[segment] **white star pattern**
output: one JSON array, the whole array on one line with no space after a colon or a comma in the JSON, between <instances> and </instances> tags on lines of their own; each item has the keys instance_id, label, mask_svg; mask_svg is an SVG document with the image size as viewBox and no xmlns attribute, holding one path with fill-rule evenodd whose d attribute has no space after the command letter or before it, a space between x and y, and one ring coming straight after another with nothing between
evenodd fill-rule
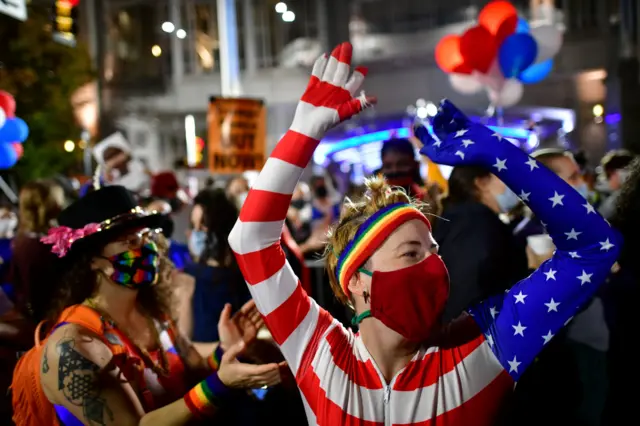
<instances>
[{"instance_id":1,"label":"white star pattern","mask_svg":"<svg viewBox=\"0 0 640 426\"><path fill-rule=\"evenodd\" d=\"M492 347L494 344L493 336L491 334L487 334L486 333L485 338L489 345L490 346Z\"/></svg>"},{"instance_id":2,"label":"white star pattern","mask_svg":"<svg viewBox=\"0 0 640 426\"><path fill-rule=\"evenodd\" d=\"M569 255L574 259L582 257L578 254L578 253L574 251L575 252L569 252Z\"/></svg>"},{"instance_id":3,"label":"white star pattern","mask_svg":"<svg viewBox=\"0 0 640 426\"><path fill-rule=\"evenodd\" d=\"M518 196L522 201L527 202L529 201L529 195L532 193L530 192L525 193L523 189L519 195L518 193Z\"/></svg>"},{"instance_id":4,"label":"white star pattern","mask_svg":"<svg viewBox=\"0 0 640 426\"><path fill-rule=\"evenodd\" d=\"M551 280L556 280L555 273L556 275L557 271L550 268L550 270L544 273L546 277L546 281Z\"/></svg>"},{"instance_id":5,"label":"white star pattern","mask_svg":"<svg viewBox=\"0 0 640 426\"><path fill-rule=\"evenodd\" d=\"M550 302L543 304L548 307L548 313L553 311L558 312L557 309L557 308L560 304L559 302L555 302L553 298L551 298Z\"/></svg>"},{"instance_id":6,"label":"white star pattern","mask_svg":"<svg viewBox=\"0 0 640 426\"><path fill-rule=\"evenodd\" d=\"M457 131L455 136L456 138L464 136L468 131L468 129L463 129L458 131Z\"/></svg>"},{"instance_id":7,"label":"white star pattern","mask_svg":"<svg viewBox=\"0 0 640 426\"><path fill-rule=\"evenodd\" d=\"M525 304L525 303L524 299L528 296L527 295L522 293L522 291L520 291L519 294L515 295L514 296L516 300L515 304L520 303Z\"/></svg>"},{"instance_id":8,"label":"white star pattern","mask_svg":"<svg viewBox=\"0 0 640 426\"><path fill-rule=\"evenodd\" d=\"M602 242L598 242L601 246L600 250L603 251L608 251L615 246L613 245L615 244L610 243L609 239L607 237L606 241Z\"/></svg>"},{"instance_id":9,"label":"white star pattern","mask_svg":"<svg viewBox=\"0 0 640 426\"><path fill-rule=\"evenodd\" d=\"M435 146L433 147L440 147L442 143L439 139L435 138L434 139L435 141L433 145Z\"/></svg>"},{"instance_id":10,"label":"white star pattern","mask_svg":"<svg viewBox=\"0 0 640 426\"><path fill-rule=\"evenodd\" d=\"M557 205L562 205L563 207L563 203L562 201L565 195L561 195L556 192L558 191L554 191L554 196L548 199L553 203L552 207L554 207Z\"/></svg>"},{"instance_id":11,"label":"white star pattern","mask_svg":"<svg viewBox=\"0 0 640 426\"><path fill-rule=\"evenodd\" d=\"M502 160L501 160L498 158L496 158L496 164L493 165L493 167L496 167L498 171L507 170L506 161L507 161L506 159Z\"/></svg>"},{"instance_id":12,"label":"white star pattern","mask_svg":"<svg viewBox=\"0 0 640 426\"><path fill-rule=\"evenodd\" d=\"M529 166L530 166L530 171L533 171L534 169L540 167L535 159L530 157L528 161L524 163Z\"/></svg>"},{"instance_id":13,"label":"white star pattern","mask_svg":"<svg viewBox=\"0 0 640 426\"><path fill-rule=\"evenodd\" d=\"M496 132L491 136L497 137L496 138L500 141L502 141L503 137L502 135Z\"/></svg>"},{"instance_id":14,"label":"white star pattern","mask_svg":"<svg viewBox=\"0 0 640 426\"><path fill-rule=\"evenodd\" d=\"M581 281L581 285L583 285L586 283L591 283L591 278L593 274L587 274L585 270L582 270L582 274L576 278L579 279Z\"/></svg>"},{"instance_id":15,"label":"white star pattern","mask_svg":"<svg viewBox=\"0 0 640 426\"><path fill-rule=\"evenodd\" d=\"M541 225L545 228L547 228L547 224L544 222L540 221Z\"/></svg>"},{"instance_id":16,"label":"white star pattern","mask_svg":"<svg viewBox=\"0 0 640 426\"><path fill-rule=\"evenodd\" d=\"M578 236L583 232L576 232L574 228L572 228L570 232L564 234L567 236L567 240L578 240Z\"/></svg>"},{"instance_id":17,"label":"white star pattern","mask_svg":"<svg viewBox=\"0 0 640 426\"><path fill-rule=\"evenodd\" d=\"M595 209L591 204L587 203L582 206L586 208L587 214L594 213L594 214L596 213Z\"/></svg>"},{"instance_id":18,"label":"white star pattern","mask_svg":"<svg viewBox=\"0 0 640 426\"><path fill-rule=\"evenodd\" d=\"M517 357L515 355L513 359L514 360L508 361L509 367L509 372L518 372L518 368L521 363L517 361Z\"/></svg>"},{"instance_id":19,"label":"white star pattern","mask_svg":"<svg viewBox=\"0 0 640 426\"><path fill-rule=\"evenodd\" d=\"M551 332L551 330L549 330L548 334L541 337L545 340L544 341L545 346L554 336Z\"/></svg>"},{"instance_id":20,"label":"white star pattern","mask_svg":"<svg viewBox=\"0 0 640 426\"><path fill-rule=\"evenodd\" d=\"M475 143L475 142L469 139L464 139L463 141L462 139L462 143L464 147L465 148L469 148L467 147Z\"/></svg>"},{"instance_id":21,"label":"white star pattern","mask_svg":"<svg viewBox=\"0 0 640 426\"><path fill-rule=\"evenodd\" d=\"M517 335L524 337L524 331L527 327L526 326L522 326L521 322L517 322L519 323L516 325L512 325L512 326L514 329L514 336Z\"/></svg>"},{"instance_id":22,"label":"white star pattern","mask_svg":"<svg viewBox=\"0 0 640 426\"><path fill-rule=\"evenodd\" d=\"M455 152L455 155L461 157L459 158L464 159L465 156L463 152L458 150L458 151Z\"/></svg>"},{"instance_id":23,"label":"white star pattern","mask_svg":"<svg viewBox=\"0 0 640 426\"><path fill-rule=\"evenodd\" d=\"M499 312L496 308L495 306L490 308L490 314L494 320L496 316Z\"/></svg>"}]
</instances>

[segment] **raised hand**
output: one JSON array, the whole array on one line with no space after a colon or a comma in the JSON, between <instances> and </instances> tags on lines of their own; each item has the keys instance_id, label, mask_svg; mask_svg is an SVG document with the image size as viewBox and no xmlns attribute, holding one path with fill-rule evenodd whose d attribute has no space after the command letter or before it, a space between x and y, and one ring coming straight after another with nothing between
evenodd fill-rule
<instances>
[{"instance_id":1,"label":"raised hand","mask_svg":"<svg viewBox=\"0 0 640 426\"><path fill-rule=\"evenodd\" d=\"M291 129L299 132L318 140L322 138L325 132L341 122L350 118L376 102L376 97L368 97L363 94L355 97L363 82L367 71L365 67L357 67L350 78L352 50L351 44L346 42L335 48L329 58L325 54L316 60L309 83L298 104Z\"/></svg>"},{"instance_id":2,"label":"raised hand","mask_svg":"<svg viewBox=\"0 0 640 426\"><path fill-rule=\"evenodd\" d=\"M235 314L231 317L231 304L226 304L221 314L218 325L220 344L223 350L226 351L231 347L240 343L248 345L252 343L255 339L258 331L264 324L263 320L253 300L248 302Z\"/></svg>"},{"instance_id":3,"label":"raised hand","mask_svg":"<svg viewBox=\"0 0 640 426\"><path fill-rule=\"evenodd\" d=\"M501 151L504 144L511 144L499 134L481 124L473 122L447 100L443 100L436 115L431 121L432 126L435 137L431 135L425 126L418 123L414 128L415 135L423 144L420 153L426 156L436 163L452 166L465 165L486 165L495 158L497 153ZM500 163L495 167L500 168Z\"/></svg>"}]
</instances>

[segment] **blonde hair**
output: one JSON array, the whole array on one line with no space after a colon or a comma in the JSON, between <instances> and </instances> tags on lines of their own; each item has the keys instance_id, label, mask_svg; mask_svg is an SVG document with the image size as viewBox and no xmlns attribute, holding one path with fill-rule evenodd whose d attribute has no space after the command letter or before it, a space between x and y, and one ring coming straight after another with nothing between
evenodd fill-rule
<instances>
[{"instance_id":1,"label":"blonde hair","mask_svg":"<svg viewBox=\"0 0 640 426\"><path fill-rule=\"evenodd\" d=\"M344 202L338 222L333 225L328 234L328 243L325 253L325 266L328 273L332 290L339 301L344 304L352 307L352 302L349 295L345 294L335 275L337 265L339 257L346 246L355 236L359 228L368 218L379 210L391 204L402 202L411 204L424 213L428 205L418 200L411 199L403 189L389 186L381 175L365 181L366 190L362 198L356 202L348 198Z\"/></svg>"},{"instance_id":2,"label":"blonde hair","mask_svg":"<svg viewBox=\"0 0 640 426\"><path fill-rule=\"evenodd\" d=\"M62 209L64 202L64 192L62 188L54 182L46 180L37 180L25 184L20 192L19 201L19 232L46 233L50 227L53 220L56 219Z\"/></svg>"}]
</instances>

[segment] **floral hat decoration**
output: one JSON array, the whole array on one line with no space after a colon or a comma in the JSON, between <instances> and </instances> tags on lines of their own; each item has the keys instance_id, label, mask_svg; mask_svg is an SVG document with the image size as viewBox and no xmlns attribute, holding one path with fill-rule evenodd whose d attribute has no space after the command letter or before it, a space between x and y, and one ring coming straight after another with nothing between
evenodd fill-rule
<instances>
[{"instance_id":1,"label":"floral hat decoration","mask_svg":"<svg viewBox=\"0 0 640 426\"><path fill-rule=\"evenodd\" d=\"M60 213L58 220L59 226L50 229L47 236L41 238L41 242L52 246L51 251L61 258L80 247L107 241L130 229L147 228L155 229L162 227L162 215L156 212L147 212L139 207L132 193L123 186L108 186L106 187L98 188L73 203Z\"/></svg>"}]
</instances>

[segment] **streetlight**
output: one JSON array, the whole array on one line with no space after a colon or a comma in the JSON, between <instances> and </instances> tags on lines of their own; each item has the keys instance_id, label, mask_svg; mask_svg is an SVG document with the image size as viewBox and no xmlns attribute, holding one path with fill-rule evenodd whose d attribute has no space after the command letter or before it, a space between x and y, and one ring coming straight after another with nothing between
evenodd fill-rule
<instances>
[{"instance_id":1,"label":"streetlight","mask_svg":"<svg viewBox=\"0 0 640 426\"><path fill-rule=\"evenodd\" d=\"M293 22L295 19L295 13L287 10L287 11L282 14L282 20L285 22Z\"/></svg>"},{"instance_id":2,"label":"streetlight","mask_svg":"<svg viewBox=\"0 0 640 426\"><path fill-rule=\"evenodd\" d=\"M64 150L69 153L73 152L75 148L75 144L74 141L70 140L68 140L64 142Z\"/></svg>"},{"instance_id":3,"label":"streetlight","mask_svg":"<svg viewBox=\"0 0 640 426\"><path fill-rule=\"evenodd\" d=\"M596 117L602 117L604 113L604 107L600 104L595 104L597 105L593 106L592 112L595 118Z\"/></svg>"},{"instance_id":4,"label":"streetlight","mask_svg":"<svg viewBox=\"0 0 640 426\"><path fill-rule=\"evenodd\" d=\"M286 12L287 11L287 7L286 3L282 2L280 2L275 5L275 11L282 14Z\"/></svg>"},{"instance_id":5,"label":"streetlight","mask_svg":"<svg viewBox=\"0 0 640 426\"><path fill-rule=\"evenodd\" d=\"M173 23L169 22L164 22L161 27L163 31L167 33L171 33L175 30L175 26Z\"/></svg>"},{"instance_id":6,"label":"streetlight","mask_svg":"<svg viewBox=\"0 0 640 426\"><path fill-rule=\"evenodd\" d=\"M179 39L183 39L185 38L187 34L185 30L181 29L179 29L178 31L177 29L176 35Z\"/></svg>"},{"instance_id":7,"label":"streetlight","mask_svg":"<svg viewBox=\"0 0 640 426\"><path fill-rule=\"evenodd\" d=\"M154 57L158 57L162 54L162 50L160 46L156 45L154 45L151 50L151 52Z\"/></svg>"}]
</instances>

